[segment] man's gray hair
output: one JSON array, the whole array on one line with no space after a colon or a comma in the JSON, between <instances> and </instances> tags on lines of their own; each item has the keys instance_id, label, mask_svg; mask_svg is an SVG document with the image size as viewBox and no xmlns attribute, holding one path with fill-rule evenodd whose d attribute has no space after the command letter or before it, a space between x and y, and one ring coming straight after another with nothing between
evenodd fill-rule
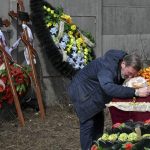
<instances>
[{"instance_id":1,"label":"man's gray hair","mask_svg":"<svg viewBox=\"0 0 150 150\"><path fill-rule=\"evenodd\" d=\"M130 54L129 54L124 57L123 60L125 62L126 66L130 66L134 68L134 69L138 71L143 67L143 63L141 58L138 54L134 53Z\"/></svg>"}]
</instances>

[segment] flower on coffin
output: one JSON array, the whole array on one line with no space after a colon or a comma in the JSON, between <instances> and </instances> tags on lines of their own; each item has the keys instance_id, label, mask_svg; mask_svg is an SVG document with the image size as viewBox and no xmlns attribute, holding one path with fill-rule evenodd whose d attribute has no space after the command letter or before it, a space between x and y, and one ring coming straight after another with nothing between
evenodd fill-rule
<instances>
[{"instance_id":1,"label":"flower on coffin","mask_svg":"<svg viewBox=\"0 0 150 150\"><path fill-rule=\"evenodd\" d=\"M124 124L122 123L116 123L114 124L113 124L112 128L120 128L124 126Z\"/></svg>"},{"instance_id":2,"label":"flower on coffin","mask_svg":"<svg viewBox=\"0 0 150 150\"><path fill-rule=\"evenodd\" d=\"M126 133L121 133L118 138L119 141L123 142L127 141L128 138L128 134Z\"/></svg>"},{"instance_id":3,"label":"flower on coffin","mask_svg":"<svg viewBox=\"0 0 150 150\"><path fill-rule=\"evenodd\" d=\"M94 141L94 145L92 146L93 148L96 147L102 149L106 149L123 150L130 150L135 149L133 150L138 150L145 149L143 150L149 149L149 140L150 136L149 131L150 124L145 124L146 122L149 123L149 118L147 121L141 122L128 121L123 123L118 123L114 124L112 128L106 130L101 137L99 137L97 141ZM118 128L119 128L119 130L115 130ZM140 130L137 130L138 129Z\"/></svg>"},{"instance_id":4,"label":"flower on coffin","mask_svg":"<svg viewBox=\"0 0 150 150\"><path fill-rule=\"evenodd\" d=\"M144 77L147 81L148 86L150 86L150 67L146 67L146 68L141 69L138 73L139 76Z\"/></svg>"},{"instance_id":5,"label":"flower on coffin","mask_svg":"<svg viewBox=\"0 0 150 150\"><path fill-rule=\"evenodd\" d=\"M150 125L150 119L146 120L145 120L144 124L146 125Z\"/></svg>"},{"instance_id":6,"label":"flower on coffin","mask_svg":"<svg viewBox=\"0 0 150 150\"><path fill-rule=\"evenodd\" d=\"M127 143L123 144L123 145L122 149L123 148L126 150L132 150L133 144L131 143Z\"/></svg>"}]
</instances>

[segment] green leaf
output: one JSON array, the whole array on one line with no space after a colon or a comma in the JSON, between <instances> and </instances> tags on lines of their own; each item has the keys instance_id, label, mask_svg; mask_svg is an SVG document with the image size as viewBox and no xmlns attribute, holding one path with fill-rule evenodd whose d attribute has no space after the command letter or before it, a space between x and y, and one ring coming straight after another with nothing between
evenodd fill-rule
<instances>
[{"instance_id":1,"label":"green leaf","mask_svg":"<svg viewBox=\"0 0 150 150\"><path fill-rule=\"evenodd\" d=\"M22 91L25 92L26 92L26 88L24 84L22 84Z\"/></svg>"},{"instance_id":2,"label":"green leaf","mask_svg":"<svg viewBox=\"0 0 150 150\"><path fill-rule=\"evenodd\" d=\"M17 85L16 89L17 93L18 91L19 93L20 85Z\"/></svg>"}]
</instances>

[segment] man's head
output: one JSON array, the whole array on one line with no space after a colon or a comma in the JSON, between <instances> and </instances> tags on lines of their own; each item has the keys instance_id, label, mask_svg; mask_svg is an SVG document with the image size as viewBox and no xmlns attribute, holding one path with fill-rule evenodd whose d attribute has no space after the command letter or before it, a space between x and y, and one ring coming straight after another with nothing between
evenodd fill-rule
<instances>
[{"instance_id":1,"label":"man's head","mask_svg":"<svg viewBox=\"0 0 150 150\"><path fill-rule=\"evenodd\" d=\"M142 65L142 61L139 55L135 54L130 54L128 55L127 55L124 57L122 62L121 63L121 75L123 79L132 78L136 76L137 76L138 71L141 69L143 64Z\"/></svg>"}]
</instances>

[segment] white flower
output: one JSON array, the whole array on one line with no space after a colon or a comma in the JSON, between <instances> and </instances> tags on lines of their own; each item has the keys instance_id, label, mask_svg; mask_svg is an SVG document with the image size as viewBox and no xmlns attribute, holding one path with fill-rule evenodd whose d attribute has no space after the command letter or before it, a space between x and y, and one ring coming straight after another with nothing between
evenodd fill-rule
<instances>
[{"instance_id":1,"label":"white flower","mask_svg":"<svg viewBox=\"0 0 150 150\"><path fill-rule=\"evenodd\" d=\"M77 53L75 52L73 52L72 56L75 60L77 57Z\"/></svg>"},{"instance_id":2,"label":"white flower","mask_svg":"<svg viewBox=\"0 0 150 150\"><path fill-rule=\"evenodd\" d=\"M72 58L68 58L67 60L69 63L70 64L74 64L74 62Z\"/></svg>"},{"instance_id":3,"label":"white flower","mask_svg":"<svg viewBox=\"0 0 150 150\"><path fill-rule=\"evenodd\" d=\"M59 45L61 49L65 49L66 47L66 43L65 42L61 42L60 44L59 42Z\"/></svg>"},{"instance_id":4,"label":"white flower","mask_svg":"<svg viewBox=\"0 0 150 150\"><path fill-rule=\"evenodd\" d=\"M80 67L78 63L76 63L74 67L75 69L79 69Z\"/></svg>"},{"instance_id":5,"label":"white flower","mask_svg":"<svg viewBox=\"0 0 150 150\"><path fill-rule=\"evenodd\" d=\"M83 63L80 67L81 69L84 68L84 67Z\"/></svg>"},{"instance_id":6,"label":"white flower","mask_svg":"<svg viewBox=\"0 0 150 150\"><path fill-rule=\"evenodd\" d=\"M69 40L68 36L69 35L65 34L62 39L62 41L66 42L66 44Z\"/></svg>"},{"instance_id":7,"label":"white flower","mask_svg":"<svg viewBox=\"0 0 150 150\"><path fill-rule=\"evenodd\" d=\"M84 59L82 58L80 61L80 63L84 63Z\"/></svg>"},{"instance_id":8,"label":"white flower","mask_svg":"<svg viewBox=\"0 0 150 150\"><path fill-rule=\"evenodd\" d=\"M72 50L76 52L77 51L77 47L75 45L74 47L73 45Z\"/></svg>"},{"instance_id":9,"label":"white flower","mask_svg":"<svg viewBox=\"0 0 150 150\"><path fill-rule=\"evenodd\" d=\"M81 60L81 58L78 54L78 58L77 56L76 60L79 64Z\"/></svg>"},{"instance_id":10,"label":"white flower","mask_svg":"<svg viewBox=\"0 0 150 150\"><path fill-rule=\"evenodd\" d=\"M56 34L58 30L56 27L54 27L50 29L50 31L52 34Z\"/></svg>"}]
</instances>

